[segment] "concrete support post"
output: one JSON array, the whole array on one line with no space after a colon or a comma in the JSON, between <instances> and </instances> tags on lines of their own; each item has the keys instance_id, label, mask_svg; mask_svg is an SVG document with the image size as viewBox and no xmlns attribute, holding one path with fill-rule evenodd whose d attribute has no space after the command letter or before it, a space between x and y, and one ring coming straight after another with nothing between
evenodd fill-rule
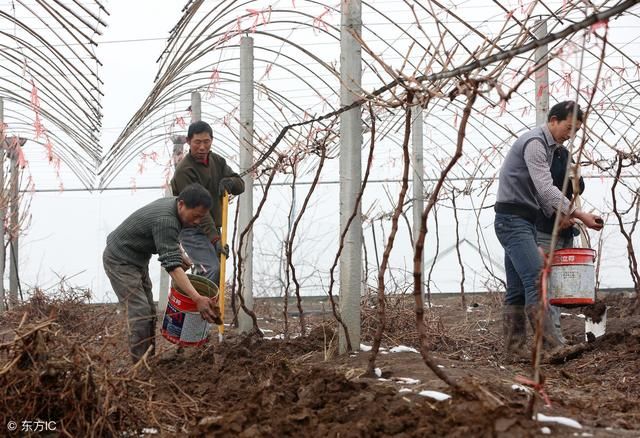
<instances>
[{"instance_id":1,"label":"concrete support post","mask_svg":"<svg viewBox=\"0 0 640 438\"><path fill-rule=\"evenodd\" d=\"M0 96L0 312L6 311L5 303L6 301L4 285L4 280L6 257L4 231L4 225L6 214L6 209L8 204L8 200L5 192L4 191L5 184L4 183L5 178L4 173L5 145L5 136L6 138L4 122L4 103L2 98Z\"/></svg>"},{"instance_id":2,"label":"concrete support post","mask_svg":"<svg viewBox=\"0 0 640 438\"><path fill-rule=\"evenodd\" d=\"M9 304L12 309L19 304L18 296L19 286L19 272L18 268L19 262L19 235L20 231L19 214L19 204L20 200L19 193L19 170L17 144L11 154L10 192L9 241L10 276L9 281Z\"/></svg>"},{"instance_id":3,"label":"concrete support post","mask_svg":"<svg viewBox=\"0 0 640 438\"><path fill-rule=\"evenodd\" d=\"M413 176L413 229L414 247L420 231L421 225L421 218L424 208L424 174L423 151L423 112L421 106L414 106L412 114L412 154ZM423 297L423 302L426 302L425 295L424 279L427 277L424 274L424 256L422 263L423 280L421 287L421 293Z\"/></svg>"},{"instance_id":4,"label":"concrete support post","mask_svg":"<svg viewBox=\"0 0 640 438\"><path fill-rule=\"evenodd\" d=\"M548 64L545 63L542 67L535 72L535 88L536 118L536 127L546 123L549 110L549 87ZM548 50L547 44L536 48L534 57L536 64L546 61ZM547 24L545 20L537 22L537 29L535 33L536 38L541 39L547 36Z\"/></svg>"},{"instance_id":5,"label":"concrete support post","mask_svg":"<svg viewBox=\"0 0 640 438\"><path fill-rule=\"evenodd\" d=\"M340 260L340 312L349 334L352 349L358 349L360 342L360 302L363 288L362 275L362 222L360 205L358 206L356 215L350 225L344 241L344 247ZM356 208L356 200L361 188L361 168L362 126L361 107L359 106L341 114L340 123L340 234L346 227L349 219ZM350 104L361 96L362 61L360 44L354 36L360 36L362 25L362 8L360 0L341 0L341 43L340 66L341 87L340 96L342 106ZM339 353L348 352L345 334L341 326L339 338Z\"/></svg>"},{"instance_id":6,"label":"concrete support post","mask_svg":"<svg viewBox=\"0 0 640 438\"><path fill-rule=\"evenodd\" d=\"M198 121L202 120L201 115L201 96L199 92L195 91L191 93L191 108L192 116L191 121L192 123Z\"/></svg>"},{"instance_id":7,"label":"concrete support post","mask_svg":"<svg viewBox=\"0 0 640 438\"><path fill-rule=\"evenodd\" d=\"M240 126L239 138L240 160L240 171L244 172L254 164L253 146L254 128L253 124L254 106L254 92L253 37L242 37L240 47L240 100L239 104ZM242 258L242 289L238 292L242 294L245 305L253 311L253 235L252 230L245 235L242 248L238 248ZM248 226L253 214L253 177L250 173L243 177L245 185L245 193L239 197L239 208L238 227L239 233L243 232ZM239 332L246 333L252 330L253 324L252 319L241 309L238 316Z\"/></svg>"},{"instance_id":8,"label":"concrete support post","mask_svg":"<svg viewBox=\"0 0 640 438\"><path fill-rule=\"evenodd\" d=\"M166 309L168 301L168 296L170 280L169 279L169 274L161 266L160 271L159 293L158 304L158 311L162 313ZM172 196L171 189L168 187L165 192L165 197Z\"/></svg>"},{"instance_id":9,"label":"concrete support post","mask_svg":"<svg viewBox=\"0 0 640 438\"><path fill-rule=\"evenodd\" d=\"M169 285L169 274L163 269L161 269L160 278L159 293L158 308L161 313L166 309L168 299ZM172 162L175 168L183 157L184 149L184 145L186 142L186 136L178 135L171 138L173 145L173 151ZM199 92L192 92L191 97L191 111L192 117L191 122L193 122L201 120L201 97ZM165 194L166 197L172 196L172 191L170 187L167 187Z\"/></svg>"}]
</instances>

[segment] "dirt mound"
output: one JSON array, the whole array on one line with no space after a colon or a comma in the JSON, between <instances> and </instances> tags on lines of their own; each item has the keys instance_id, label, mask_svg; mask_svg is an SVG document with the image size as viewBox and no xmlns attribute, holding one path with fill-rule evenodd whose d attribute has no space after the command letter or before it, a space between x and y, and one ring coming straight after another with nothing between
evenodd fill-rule
<instances>
[{"instance_id":1,"label":"dirt mound","mask_svg":"<svg viewBox=\"0 0 640 438\"><path fill-rule=\"evenodd\" d=\"M414 315L409 307L397 308L396 319L375 364L386 379L365 378L368 352L335 357L336 324L317 321L307 336L285 339L280 335L268 339L239 336L229 329L222 344L212 341L201 349L179 349L158 336L158 355L132 368L129 361L125 324L115 306L97 306L80 303L55 303L39 298L18 311L2 314L2 322L8 325L0 351L0 381L2 421L13 419L41 419L53 421L72 436L110 436L149 431L157 436L384 436L468 436L515 437L541 436L544 425L556 436L572 436L576 430L554 424L535 423L527 413L531 397L541 399L530 390L512 389L517 376L530 376L530 366L501 363L500 307L484 301L470 309L460 307L459 299L432 307L429 314L435 362L476 399L457 394L425 366L420 355L402 348L398 354L391 347L403 341L403 328ZM607 334L592 343L580 343L580 353L554 364L544 364L545 390L552 402L552 408L537 407L546 415L563 415L577 420L597 436L626 436L622 430L609 433L604 427L638 430L640 382L636 377L640 351L640 317L621 315L628 302L605 300L608 309ZM565 314L563 323L574 339L584 338L584 319L578 314ZM452 397L441 402L419 395L426 390L445 392ZM274 318L272 329L283 324Z\"/></svg>"},{"instance_id":2,"label":"dirt mound","mask_svg":"<svg viewBox=\"0 0 640 438\"><path fill-rule=\"evenodd\" d=\"M136 403L136 398L131 396L137 391L132 379L121 379L116 377L102 358L66 336L59 325L50 320L38 324L21 326L14 341L2 344L0 348L7 356L0 375L0 390L3 395L0 402L1 419L2 425L12 420L34 421L41 419L54 422L58 431L65 430L75 436L105 436L136 426L148 413L144 404ZM31 430L20 430L21 435Z\"/></svg>"},{"instance_id":3,"label":"dirt mound","mask_svg":"<svg viewBox=\"0 0 640 438\"><path fill-rule=\"evenodd\" d=\"M477 401L470 401L454 396L452 400L437 403L416 395L402 397L395 389L379 385L376 380L357 378L357 373L351 376L322 363L313 365L299 360L301 352L319 352L323 346L306 339L264 341L253 338L243 338L228 342L216 349L210 348L201 352L193 351L159 361L152 369L148 383L166 388L169 380L180 381L173 388L169 403L174 405L176 412L185 412L187 405L194 406L191 400L198 399L197 410L190 410L191 425L183 425L195 436L347 436L534 436L526 431L536 430L532 422L524 419L522 405L496 407Z\"/></svg>"},{"instance_id":4,"label":"dirt mound","mask_svg":"<svg viewBox=\"0 0 640 438\"><path fill-rule=\"evenodd\" d=\"M0 399L0 424L6 425L10 421L18 421L17 435L25 436L35 431L31 425L21 423L42 420L52 424L60 434L64 431L72 436L111 436L124 430L137 429L149 414L146 402L140 403L137 395L141 393L136 380L138 369L129 368L120 374L123 348L124 328L114 323L118 316L116 308L104 306L89 306L84 301L88 295L64 292L49 298L37 290L28 303L2 315L3 327L11 329L3 331L0 347L0 392L4 395Z\"/></svg>"}]
</instances>

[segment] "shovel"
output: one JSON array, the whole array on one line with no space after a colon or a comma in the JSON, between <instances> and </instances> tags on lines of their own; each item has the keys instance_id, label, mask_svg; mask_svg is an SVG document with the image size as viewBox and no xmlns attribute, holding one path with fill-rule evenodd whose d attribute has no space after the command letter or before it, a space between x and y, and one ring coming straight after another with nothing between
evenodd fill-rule
<instances>
[{"instance_id":1,"label":"shovel","mask_svg":"<svg viewBox=\"0 0 640 438\"><path fill-rule=\"evenodd\" d=\"M588 307L584 313L585 315L585 340L588 342L594 342L599 337L605 334L606 324L607 308L605 304L600 301Z\"/></svg>"}]
</instances>

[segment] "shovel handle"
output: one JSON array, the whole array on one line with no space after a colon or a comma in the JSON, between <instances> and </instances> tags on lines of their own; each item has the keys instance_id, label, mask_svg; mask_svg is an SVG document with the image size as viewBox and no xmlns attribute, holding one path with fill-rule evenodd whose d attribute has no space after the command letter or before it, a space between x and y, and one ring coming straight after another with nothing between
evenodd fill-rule
<instances>
[{"instance_id":1,"label":"shovel handle","mask_svg":"<svg viewBox=\"0 0 640 438\"><path fill-rule=\"evenodd\" d=\"M219 294L219 305L222 323L218 326L219 340L223 340L224 328L225 293L226 257L223 251L220 255L220 265ZM223 247L227 244L227 223L229 194L225 191L222 200L222 213L221 236L221 243Z\"/></svg>"}]
</instances>

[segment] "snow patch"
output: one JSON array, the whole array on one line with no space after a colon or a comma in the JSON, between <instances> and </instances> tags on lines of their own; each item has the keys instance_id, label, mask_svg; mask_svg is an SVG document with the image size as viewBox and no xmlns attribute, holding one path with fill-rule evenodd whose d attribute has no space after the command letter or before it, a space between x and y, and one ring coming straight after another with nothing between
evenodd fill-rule
<instances>
[{"instance_id":1,"label":"snow patch","mask_svg":"<svg viewBox=\"0 0 640 438\"><path fill-rule=\"evenodd\" d=\"M396 378L396 381L401 382L401 383L411 385L420 383L420 380L415 379L406 377L400 377Z\"/></svg>"},{"instance_id":2,"label":"snow patch","mask_svg":"<svg viewBox=\"0 0 640 438\"><path fill-rule=\"evenodd\" d=\"M376 368L375 367L374 372L377 377L381 377L382 376L382 372L380 368Z\"/></svg>"},{"instance_id":3,"label":"snow patch","mask_svg":"<svg viewBox=\"0 0 640 438\"><path fill-rule=\"evenodd\" d=\"M419 391L418 395L431 398L436 400L439 401L445 400L451 398L451 396L441 392L429 390L424 390L420 392Z\"/></svg>"},{"instance_id":4,"label":"snow patch","mask_svg":"<svg viewBox=\"0 0 640 438\"><path fill-rule=\"evenodd\" d=\"M371 350L372 348L373 347L364 344L360 344L360 350L364 352L367 352Z\"/></svg>"},{"instance_id":5,"label":"snow patch","mask_svg":"<svg viewBox=\"0 0 640 438\"><path fill-rule=\"evenodd\" d=\"M510 387L515 391L518 392L531 393L531 390L528 388L522 385L518 384L514 384Z\"/></svg>"},{"instance_id":6,"label":"snow patch","mask_svg":"<svg viewBox=\"0 0 640 438\"><path fill-rule=\"evenodd\" d=\"M545 426L541 428L541 433L547 435L551 434L551 429Z\"/></svg>"},{"instance_id":7,"label":"snow patch","mask_svg":"<svg viewBox=\"0 0 640 438\"><path fill-rule=\"evenodd\" d=\"M547 416L539 412L536 417L534 417L537 421L544 422L551 422L579 429L583 428L580 423L570 418L557 416Z\"/></svg>"},{"instance_id":8,"label":"snow patch","mask_svg":"<svg viewBox=\"0 0 640 438\"><path fill-rule=\"evenodd\" d=\"M272 336L266 336L262 338L265 340L281 340L285 339L285 337L283 333ZM293 339L297 338L301 335L297 334L293 334L288 338Z\"/></svg>"},{"instance_id":9,"label":"snow patch","mask_svg":"<svg viewBox=\"0 0 640 438\"><path fill-rule=\"evenodd\" d=\"M411 389L404 387L403 387L399 389L399 393L411 393L412 391Z\"/></svg>"},{"instance_id":10,"label":"snow patch","mask_svg":"<svg viewBox=\"0 0 640 438\"><path fill-rule=\"evenodd\" d=\"M398 346L397 346L390 349L390 352L394 353L407 352L418 353L418 351L414 348L402 345Z\"/></svg>"}]
</instances>

